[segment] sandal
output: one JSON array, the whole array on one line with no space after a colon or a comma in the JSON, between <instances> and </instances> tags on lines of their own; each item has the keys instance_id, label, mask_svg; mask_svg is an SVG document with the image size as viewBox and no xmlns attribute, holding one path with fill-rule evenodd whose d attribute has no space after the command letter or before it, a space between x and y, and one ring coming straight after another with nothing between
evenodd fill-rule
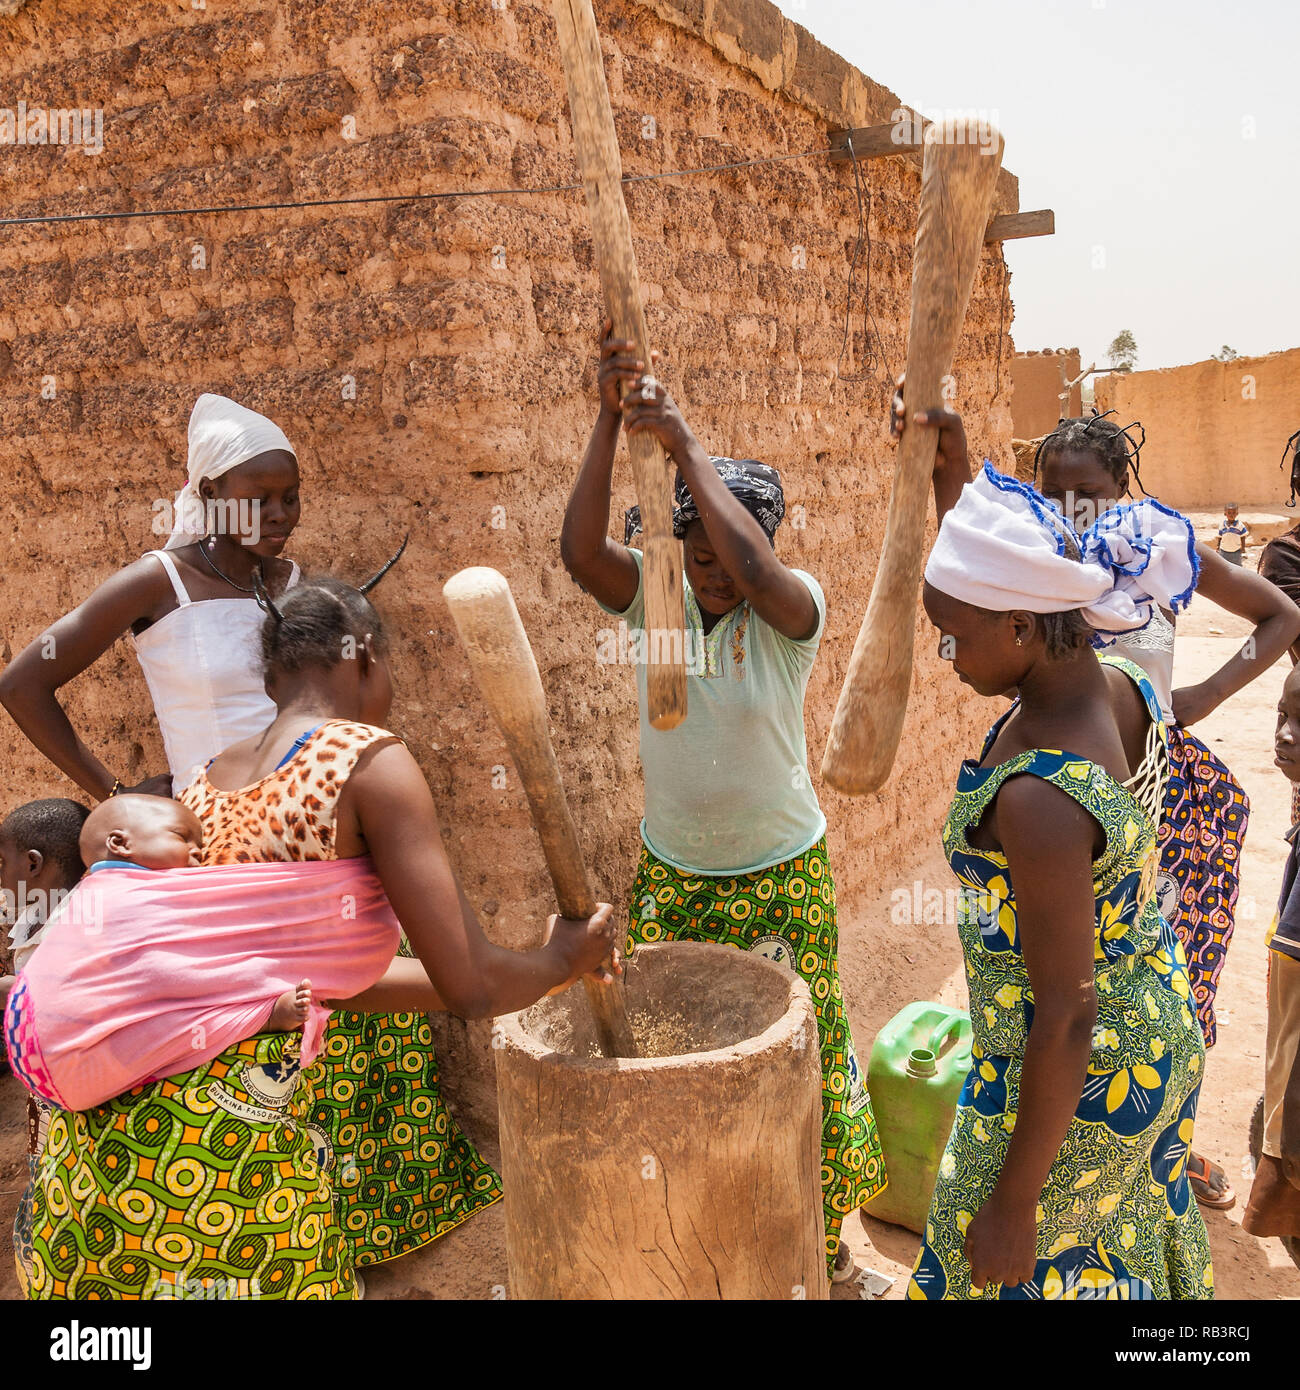
<instances>
[{"instance_id":1,"label":"sandal","mask_svg":"<svg viewBox=\"0 0 1300 1390\"><path fill-rule=\"evenodd\" d=\"M1188 1153L1187 1172L1194 1196L1199 1204L1210 1209L1225 1210L1232 1208L1236 1202L1236 1197L1223 1169L1202 1156L1194 1153Z\"/></svg>"},{"instance_id":2,"label":"sandal","mask_svg":"<svg viewBox=\"0 0 1300 1390\"><path fill-rule=\"evenodd\" d=\"M837 1247L831 1279L832 1284L839 1284L847 1282L852 1278L856 1268L854 1258L848 1245L841 1240Z\"/></svg>"}]
</instances>

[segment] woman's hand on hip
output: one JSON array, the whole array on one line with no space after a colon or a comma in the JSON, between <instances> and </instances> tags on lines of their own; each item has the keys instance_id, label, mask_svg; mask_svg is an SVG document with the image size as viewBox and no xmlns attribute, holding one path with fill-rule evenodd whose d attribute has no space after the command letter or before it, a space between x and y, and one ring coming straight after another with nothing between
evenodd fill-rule
<instances>
[{"instance_id":1,"label":"woman's hand on hip","mask_svg":"<svg viewBox=\"0 0 1300 1390\"><path fill-rule=\"evenodd\" d=\"M1171 701L1175 724L1187 727L1205 718L1221 704L1223 698L1208 681L1189 686L1180 687L1172 692Z\"/></svg>"}]
</instances>

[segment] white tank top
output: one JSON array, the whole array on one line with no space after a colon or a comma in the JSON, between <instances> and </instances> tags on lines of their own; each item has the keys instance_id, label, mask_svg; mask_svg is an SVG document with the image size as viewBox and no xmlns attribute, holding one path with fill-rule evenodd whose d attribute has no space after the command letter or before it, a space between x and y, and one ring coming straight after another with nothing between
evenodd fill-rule
<instances>
[{"instance_id":1,"label":"white tank top","mask_svg":"<svg viewBox=\"0 0 1300 1390\"><path fill-rule=\"evenodd\" d=\"M1172 689L1175 628L1159 607L1154 607L1151 620L1145 627L1123 638L1117 639L1113 645L1105 649L1106 654L1125 657L1141 667L1151 682L1166 721L1172 721Z\"/></svg>"},{"instance_id":2,"label":"white tank top","mask_svg":"<svg viewBox=\"0 0 1300 1390\"><path fill-rule=\"evenodd\" d=\"M173 781L173 795L178 794L211 759L235 743L264 730L275 716L275 706L265 692L260 660L260 635L264 613L253 598L191 600L170 553L152 550L169 576L179 606L132 639L151 696ZM293 563L286 589L298 583L299 568Z\"/></svg>"}]
</instances>

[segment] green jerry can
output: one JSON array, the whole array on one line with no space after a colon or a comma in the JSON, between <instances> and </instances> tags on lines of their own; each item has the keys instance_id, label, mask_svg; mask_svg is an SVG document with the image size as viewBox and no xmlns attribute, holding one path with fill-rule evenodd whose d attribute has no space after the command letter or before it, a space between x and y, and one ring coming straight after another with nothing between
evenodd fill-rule
<instances>
[{"instance_id":1,"label":"green jerry can","mask_svg":"<svg viewBox=\"0 0 1300 1390\"><path fill-rule=\"evenodd\" d=\"M957 1101L971 1062L972 1032L968 1013L938 1004L914 1001L898 1013L877 1035L869 1058L868 1087L889 1181L887 1189L863 1208L866 1215L922 1233L944 1148L952 1127Z\"/></svg>"}]
</instances>

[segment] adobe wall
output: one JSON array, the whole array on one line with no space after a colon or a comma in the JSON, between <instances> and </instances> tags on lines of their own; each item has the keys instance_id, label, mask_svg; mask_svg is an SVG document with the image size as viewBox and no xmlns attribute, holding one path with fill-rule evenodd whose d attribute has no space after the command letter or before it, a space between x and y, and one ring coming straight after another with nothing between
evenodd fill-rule
<instances>
[{"instance_id":1,"label":"adobe wall","mask_svg":"<svg viewBox=\"0 0 1300 1390\"><path fill-rule=\"evenodd\" d=\"M1071 388L1068 400L1062 403L1060 396L1066 382L1074 380L1081 372L1079 348L1066 349L1044 349L1039 352L1017 352L1012 362L1013 395L1012 400L1013 431L1017 439L1036 439L1052 431L1061 418L1078 417L1082 412L1080 385Z\"/></svg>"},{"instance_id":2,"label":"adobe wall","mask_svg":"<svg viewBox=\"0 0 1300 1390\"><path fill-rule=\"evenodd\" d=\"M1142 478L1150 491L1175 508L1219 511L1225 503L1235 501L1244 507L1276 507L1289 497L1289 469L1279 467L1285 441L1300 425L1300 347L1259 357L1243 357L1224 363L1213 360L1167 369L1098 376L1095 396L1099 410L1116 409L1122 425L1139 418L1148 438L1141 457Z\"/></svg>"},{"instance_id":3,"label":"adobe wall","mask_svg":"<svg viewBox=\"0 0 1300 1390\"><path fill-rule=\"evenodd\" d=\"M596 664L597 632L606 622L561 569L557 539L567 493L592 420L600 306L584 201L572 192L7 229L0 241L0 515L9 534L0 656L5 660L119 567L152 546L151 505L183 481L186 418L198 392L222 391L274 416L297 446L304 470L304 517L291 552L305 567L365 575L412 529L411 552L378 596L395 634L395 722L429 775L451 856L490 934L513 946L535 938L553 898L520 788L488 720L440 595L443 581L467 564L493 564L510 578L548 693L559 757L599 894L624 903L636 857L641 806L633 671ZM576 175L550 11L525 0L320 0L294 7L244 0L200 10L142 0L38 1L0 24L0 89L35 104L104 106L105 152L0 146L0 189L6 214L171 207L569 183ZM791 516L778 541L783 559L817 574L827 593L830 621L806 701L814 773L878 559L894 457L886 438L889 373L865 360L859 313L839 381L848 269L858 228L851 170L817 158L629 186L652 340L665 352L663 375L710 451L763 458L783 470ZM898 101L761 0L610 0L597 6L627 172L641 174L819 148L832 127L886 122ZM956 766L990 721L939 662L918 605L917 668L901 754L883 793L853 802L821 788L850 951L864 976L898 944L854 912L932 848ZM999 331L1000 247L985 248L955 370L973 451L1011 468L1011 340ZM75 727L125 779L162 770L161 745L127 640L64 692ZM872 307L890 370L903 367L919 175L915 158L871 161ZM441 1023L446 1075L484 1125L493 1122L487 1026ZM71 790L5 721L0 726L4 805ZM618 467L616 508L634 501L625 453ZM1015 178L1003 175L998 210L1016 210Z\"/></svg>"}]
</instances>

